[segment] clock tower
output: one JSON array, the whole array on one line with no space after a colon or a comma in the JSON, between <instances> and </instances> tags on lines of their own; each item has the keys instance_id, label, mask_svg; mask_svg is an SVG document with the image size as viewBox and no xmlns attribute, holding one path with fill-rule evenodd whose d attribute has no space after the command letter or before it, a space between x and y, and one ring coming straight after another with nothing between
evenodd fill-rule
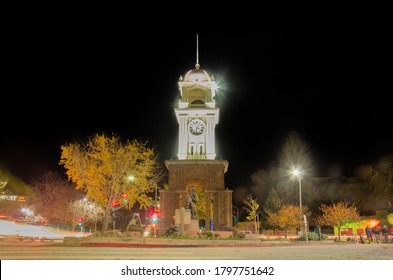
<instances>
[{"instance_id":1,"label":"clock tower","mask_svg":"<svg viewBox=\"0 0 393 280\"><path fill-rule=\"evenodd\" d=\"M178 152L177 156L179 160L191 159L202 160L213 160L216 158L215 145L215 137L214 128L218 122L219 110L215 105L215 96L216 86L213 75L210 77L206 71L200 68L198 62L193 69L187 72L184 77L180 76L178 84L181 98L175 111L179 127Z\"/></svg>"},{"instance_id":2,"label":"clock tower","mask_svg":"<svg viewBox=\"0 0 393 280\"><path fill-rule=\"evenodd\" d=\"M216 92L216 80L200 67L198 56L198 44L197 47L197 59L195 67L179 77L178 85L180 93L180 100L174 109L179 126L177 160L166 160L165 164L168 170L168 188L160 191L160 226L163 231L176 224L175 214L177 209L183 208L188 197L191 188L197 191L199 198L197 203L198 213L196 224L199 232L198 226L207 230L219 230L221 226L232 227L232 191L225 187L224 176L228 169L228 161L216 159L215 127L219 121L219 110L216 106L215 98Z\"/></svg>"}]
</instances>

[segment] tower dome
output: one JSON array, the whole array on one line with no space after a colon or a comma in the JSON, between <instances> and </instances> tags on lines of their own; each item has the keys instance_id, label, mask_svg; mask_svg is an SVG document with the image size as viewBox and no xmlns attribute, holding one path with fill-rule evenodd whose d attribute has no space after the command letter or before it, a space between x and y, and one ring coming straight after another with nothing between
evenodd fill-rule
<instances>
[{"instance_id":1,"label":"tower dome","mask_svg":"<svg viewBox=\"0 0 393 280\"><path fill-rule=\"evenodd\" d=\"M196 68L189 71L185 74L184 81L187 82L211 82L211 79L206 71L202 69L200 69L199 64L196 64Z\"/></svg>"}]
</instances>

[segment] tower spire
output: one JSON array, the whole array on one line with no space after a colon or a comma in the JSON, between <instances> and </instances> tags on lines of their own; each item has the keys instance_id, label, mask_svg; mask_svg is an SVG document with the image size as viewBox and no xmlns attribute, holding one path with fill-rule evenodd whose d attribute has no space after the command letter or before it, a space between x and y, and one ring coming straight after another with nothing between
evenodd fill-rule
<instances>
[{"instance_id":1,"label":"tower spire","mask_svg":"<svg viewBox=\"0 0 393 280\"><path fill-rule=\"evenodd\" d=\"M198 69L200 68L199 61L199 46L198 33L196 36L196 63L195 68Z\"/></svg>"}]
</instances>

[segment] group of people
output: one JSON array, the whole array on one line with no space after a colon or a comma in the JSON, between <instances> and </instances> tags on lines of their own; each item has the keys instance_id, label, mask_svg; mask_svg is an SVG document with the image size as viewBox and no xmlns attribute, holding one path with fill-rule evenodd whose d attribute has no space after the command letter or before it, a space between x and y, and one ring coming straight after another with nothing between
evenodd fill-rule
<instances>
[{"instance_id":1,"label":"group of people","mask_svg":"<svg viewBox=\"0 0 393 280\"><path fill-rule=\"evenodd\" d=\"M365 227L365 232L367 237L370 242L377 243L383 241L386 243L388 243L389 239L389 230L387 226L385 225L382 227L375 227L371 228L367 225L366 229Z\"/></svg>"}]
</instances>

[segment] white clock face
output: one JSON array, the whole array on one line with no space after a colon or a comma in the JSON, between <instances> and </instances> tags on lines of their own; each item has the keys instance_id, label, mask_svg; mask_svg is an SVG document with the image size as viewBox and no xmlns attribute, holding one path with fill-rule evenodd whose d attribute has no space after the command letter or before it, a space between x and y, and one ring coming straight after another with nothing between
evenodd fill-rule
<instances>
[{"instance_id":1,"label":"white clock face","mask_svg":"<svg viewBox=\"0 0 393 280\"><path fill-rule=\"evenodd\" d=\"M188 126L189 128L190 133L192 133L194 135L200 135L204 132L205 128L205 123L200 119L195 119L191 120Z\"/></svg>"}]
</instances>

